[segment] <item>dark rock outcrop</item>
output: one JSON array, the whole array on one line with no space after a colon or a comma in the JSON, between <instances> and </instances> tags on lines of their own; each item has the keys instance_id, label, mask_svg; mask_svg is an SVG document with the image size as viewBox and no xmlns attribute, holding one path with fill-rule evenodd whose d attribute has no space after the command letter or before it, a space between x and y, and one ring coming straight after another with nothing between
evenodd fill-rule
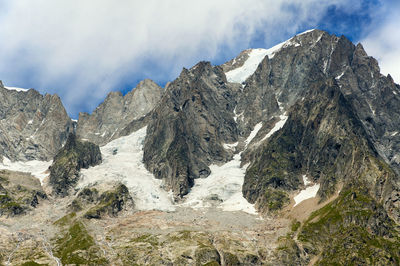
<instances>
[{"instance_id":1,"label":"dark rock outcrop","mask_svg":"<svg viewBox=\"0 0 400 266\"><path fill-rule=\"evenodd\" d=\"M52 187L55 194L60 196L64 196L68 195L70 188L75 186L79 179L79 172L81 168L89 168L90 166L94 166L100 163L102 159L99 147L95 144L88 142L82 142L77 140L75 134L70 134L65 145L57 154L54 158L52 165L49 167L50 171L50 175L49 182Z\"/></svg>"},{"instance_id":2,"label":"dark rock outcrop","mask_svg":"<svg viewBox=\"0 0 400 266\"><path fill-rule=\"evenodd\" d=\"M99 192L95 187L91 188L85 188L80 191L70 206L73 211L78 211L85 210L84 217L88 219L100 219L102 216L107 215L113 217L117 216L122 210L133 209L134 203L132 198L127 187L123 184L119 184L115 187L107 190L103 192Z\"/></svg>"},{"instance_id":3,"label":"dark rock outcrop","mask_svg":"<svg viewBox=\"0 0 400 266\"><path fill-rule=\"evenodd\" d=\"M230 143L237 140L237 131L236 124L233 118L233 112L235 105L235 98L239 87L235 84L228 84L221 68L212 66L206 62L201 62L189 70L185 69L175 81L169 84L160 103L154 110L147 129L147 134L144 146L144 162L146 166L156 177L164 180L166 189L172 189L176 196L181 196L187 194L195 178L206 177L211 173L208 166L213 162L225 162L233 155L224 149L222 143Z\"/></svg>"}]
</instances>

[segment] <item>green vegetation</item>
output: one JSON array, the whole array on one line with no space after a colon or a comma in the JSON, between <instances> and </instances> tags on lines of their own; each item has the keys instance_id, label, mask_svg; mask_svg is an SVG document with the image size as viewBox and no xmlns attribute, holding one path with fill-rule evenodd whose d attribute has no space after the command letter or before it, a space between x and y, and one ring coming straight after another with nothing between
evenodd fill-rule
<instances>
[{"instance_id":1,"label":"green vegetation","mask_svg":"<svg viewBox=\"0 0 400 266\"><path fill-rule=\"evenodd\" d=\"M20 266L36 266L45 265L49 265L47 264L41 264L37 263L34 261L29 261L24 263Z\"/></svg>"},{"instance_id":2,"label":"green vegetation","mask_svg":"<svg viewBox=\"0 0 400 266\"><path fill-rule=\"evenodd\" d=\"M66 226L70 224L76 216L76 214L77 213L73 212L71 213L70 213L66 215L54 222L55 225L62 226Z\"/></svg>"},{"instance_id":3,"label":"green vegetation","mask_svg":"<svg viewBox=\"0 0 400 266\"><path fill-rule=\"evenodd\" d=\"M301 224L299 221L293 221L291 225L291 229L293 233L295 232L300 228Z\"/></svg>"},{"instance_id":4,"label":"green vegetation","mask_svg":"<svg viewBox=\"0 0 400 266\"><path fill-rule=\"evenodd\" d=\"M320 209L314 212L304 224L299 233L298 238L303 244L303 246L308 247L307 252L315 255L319 254L320 258L317 265L332 265L336 264L345 265L398 265L400 262L400 242L399 233L394 222L387 216L385 211L382 206L378 203L364 190L344 191L339 198Z\"/></svg>"},{"instance_id":5,"label":"green vegetation","mask_svg":"<svg viewBox=\"0 0 400 266\"><path fill-rule=\"evenodd\" d=\"M13 198L7 194L3 195L0 195L0 215L4 214L13 215L17 215L22 213L25 211L26 207L22 206L20 202L17 201Z\"/></svg>"},{"instance_id":6,"label":"green vegetation","mask_svg":"<svg viewBox=\"0 0 400 266\"><path fill-rule=\"evenodd\" d=\"M158 246L159 245L158 238L156 236L148 234L145 234L131 240L131 242L136 243L147 243L154 247Z\"/></svg>"},{"instance_id":7,"label":"green vegetation","mask_svg":"<svg viewBox=\"0 0 400 266\"><path fill-rule=\"evenodd\" d=\"M56 240L56 248L54 252L56 256L60 258L63 264L88 264L107 265L108 261L101 257L101 253L99 248L96 245L93 239L89 234L85 228L84 224L79 221L74 221L72 225L68 229L64 236Z\"/></svg>"},{"instance_id":8,"label":"green vegetation","mask_svg":"<svg viewBox=\"0 0 400 266\"><path fill-rule=\"evenodd\" d=\"M269 211L277 211L281 209L287 204L291 201L290 200L288 194L282 190L279 190L271 188L267 188L265 194L265 203L268 208Z\"/></svg>"},{"instance_id":9,"label":"green vegetation","mask_svg":"<svg viewBox=\"0 0 400 266\"><path fill-rule=\"evenodd\" d=\"M96 244L92 236L89 234L84 225L79 219L76 214L73 212L61 218L53 224L59 226L60 230L61 236L52 240L55 244L54 254L57 258L58 256L63 264L81 264L102 265L106 265L108 264L107 260L102 257L102 253L100 249Z\"/></svg>"}]
</instances>

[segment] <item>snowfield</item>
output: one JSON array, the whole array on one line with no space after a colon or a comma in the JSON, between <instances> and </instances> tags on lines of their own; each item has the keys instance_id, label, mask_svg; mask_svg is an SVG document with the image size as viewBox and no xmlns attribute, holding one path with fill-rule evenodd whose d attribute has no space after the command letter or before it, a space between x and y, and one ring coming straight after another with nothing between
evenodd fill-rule
<instances>
[{"instance_id":1,"label":"snowfield","mask_svg":"<svg viewBox=\"0 0 400 266\"><path fill-rule=\"evenodd\" d=\"M306 187L305 189L300 191L299 194L294 197L295 203L294 207L303 201L307 199L316 197L318 191L320 187L320 184L315 184L311 186L312 182L308 180L307 176L305 175L303 175L303 180L304 184Z\"/></svg>"},{"instance_id":2,"label":"snowfield","mask_svg":"<svg viewBox=\"0 0 400 266\"><path fill-rule=\"evenodd\" d=\"M196 179L194 185L189 193L184 198L184 203L180 204L183 206L195 208L205 208L215 206L225 211L241 211L256 215L258 214L253 204L251 204L243 197L242 190L246 170L246 166L240 168L241 160L241 153L234 155L233 160L232 160L220 166L216 165L210 165L211 174L206 178ZM245 141L246 147L258 133L262 126L262 122L260 122L253 129ZM227 149L231 149L231 146L223 145ZM237 143L232 145L237 145Z\"/></svg>"},{"instance_id":3,"label":"snowfield","mask_svg":"<svg viewBox=\"0 0 400 266\"><path fill-rule=\"evenodd\" d=\"M48 169L49 167L52 163L52 161L39 161L35 160L23 162L24 161L11 162L8 158L4 157L3 158L3 163L0 163L0 169L4 169L13 171L26 172L31 173L32 176L34 176L40 180L41 184L43 184L43 180L49 175Z\"/></svg>"},{"instance_id":4,"label":"snowfield","mask_svg":"<svg viewBox=\"0 0 400 266\"><path fill-rule=\"evenodd\" d=\"M252 214L257 214L257 213L253 205L248 202L242 195L242 186L244 181L244 177L246 169L240 167L240 154L236 154L232 160L220 166L216 165L210 165L211 174L206 178L196 179L194 185L188 195L184 196L184 201L181 205L186 207L199 208L205 208L215 206L225 211L243 211ZM211 197L214 199L211 203Z\"/></svg>"},{"instance_id":5,"label":"snowfield","mask_svg":"<svg viewBox=\"0 0 400 266\"><path fill-rule=\"evenodd\" d=\"M99 183L104 183L112 181L117 181L121 182L127 186L134 200L136 208L140 210L158 210L171 211L175 209L173 202L173 196L161 187L161 180L155 178L145 167L142 161L143 155L143 144L146 134L146 126L128 136L119 138L110 142L101 148L103 161L100 165L81 170L81 178L77 186L82 188L88 185Z\"/></svg>"}]
</instances>

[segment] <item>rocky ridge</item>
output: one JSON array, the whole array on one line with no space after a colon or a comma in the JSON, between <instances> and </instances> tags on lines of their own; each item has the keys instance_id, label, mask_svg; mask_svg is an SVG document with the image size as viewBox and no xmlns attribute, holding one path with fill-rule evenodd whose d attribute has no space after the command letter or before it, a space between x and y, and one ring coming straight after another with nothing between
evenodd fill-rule
<instances>
[{"instance_id":1,"label":"rocky ridge","mask_svg":"<svg viewBox=\"0 0 400 266\"><path fill-rule=\"evenodd\" d=\"M72 134L63 149L58 153L50 170L50 183L56 193L64 197L62 210L52 227L55 231L50 242L56 258L64 263L89 263L106 264L116 261L121 264L160 264L193 265L201 264L230 265L266 264L285 265L329 264L338 262L343 263L398 265L400 255L395 247L399 245L400 193L398 150L399 86L388 76L381 75L376 60L368 56L360 44L354 45L343 36L338 37L316 29L296 36L270 49L244 50L238 57L220 66L213 66L207 62L201 62L190 69L184 69L178 78L166 86L165 91L150 81L141 82L135 97L135 91L125 96L113 92L91 115L81 114L77 128L78 138L88 139L100 145L140 130L147 132L134 140L140 142L143 136L143 163L156 178L161 179L163 188L172 191L179 207L198 180L204 181L217 166L241 159L241 166L245 175L242 188L244 197L256 207L266 220L260 223L260 230L254 231L256 217L245 216L240 212L231 214L210 208L190 214L187 208L166 212L155 213L139 211L123 212L134 208L132 188L118 182L105 189L98 183L85 187L75 187L80 177L80 168L100 163L100 151L97 145L77 140ZM309 187L308 182L318 186L316 195L298 204L294 198ZM269 221L284 221L281 229L270 227ZM121 151L111 145L114 150L106 156L108 160ZM209 200L220 201L218 195L212 194ZM135 101L136 97L146 101L139 106ZM42 241L33 237L28 239L38 244ZM109 220L120 226L110 228ZM242 219L246 225L234 225ZM50 204L61 204L61 198ZM140 113L136 107L146 106ZM118 176L117 171L106 178ZM230 193L232 188L226 186L226 192ZM303 210L304 215L295 215ZM23 245L29 242L18 240ZM127 237L133 231L135 236Z\"/></svg>"},{"instance_id":2,"label":"rocky ridge","mask_svg":"<svg viewBox=\"0 0 400 266\"><path fill-rule=\"evenodd\" d=\"M42 95L34 89L25 90L7 89L0 81L0 154L1 158L6 157L12 161L42 160L50 161L65 142L69 132L73 132L73 123L67 114L63 105L60 99L57 95Z\"/></svg>"},{"instance_id":3,"label":"rocky ridge","mask_svg":"<svg viewBox=\"0 0 400 266\"><path fill-rule=\"evenodd\" d=\"M159 101L163 92L163 89L151 80L147 79L142 81L133 89L124 96L119 92L110 92L104 101L91 114L85 113L80 113L77 124L76 133L78 138L90 141L98 145L103 145L107 143L121 135L120 133L133 121L140 120L152 110Z\"/></svg>"}]
</instances>

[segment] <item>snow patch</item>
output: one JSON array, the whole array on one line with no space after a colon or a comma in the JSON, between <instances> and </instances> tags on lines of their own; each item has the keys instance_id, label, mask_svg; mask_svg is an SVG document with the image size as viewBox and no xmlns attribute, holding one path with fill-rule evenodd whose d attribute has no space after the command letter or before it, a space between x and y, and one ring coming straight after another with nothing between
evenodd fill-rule
<instances>
[{"instance_id":1,"label":"snow patch","mask_svg":"<svg viewBox=\"0 0 400 266\"><path fill-rule=\"evenodd\" d=\"M246 147L248 146L248 145L254 138L257 134L258 132L262 127L262 122L258 122L260 123L256 124L254 128L251 132L248 137L245 141Z\"/></svg>"},{"instance_id":2,"label":"snow patch","mask_svg":"<svg viewBox=\"0 0 400 266\"><path fill-rule=\"evenodd\" d=\"M230 150L235 148L238 144L238 142L231 144L223 144L224 149L226 149Z\"/></svg>"},{"instance_id":3,"label":"snow patch","mask_svg":"<svg viewBox=\"0 0 400 266\"><path fill-rule=\"evenodd\" d=\"M316 184L312 186L310 186L308 187L303 190L301 190L299 194L294 197L295 203L294 207L303 201L307 199L316 197L318 191L320 187L320 184Z\"/></svg>"},{"instance_id":4,"label":"snow patch","mask_svg":"<svg viewBox=\"0 0 400 266\"><path fill-rule=\"evenodd\" d=\"M342 72L342 73L335 78L336 79L338 80L344 75L345 71Z\"/></svg>"},{"instance_id":5,"label":"snow patch","mask_svg":"<svg viewBox=\"0 0 400 266\"><path fill-rule=\"evenodd\" d=\"M311 184L312 184L312 182L308 180L307 176L305 175L302 176L304 185L307 186Z\"/></svg>"},{"instance_id":6,"label":"snow patch","mask_svg":"<svg viewBox=\"0 0 400 266\"><path fill-rule=\"evenodd\" d=\"M262 140L259 142L262 142L267 139L274 134L274 133L282 128L286 122L288 118L288 116L284 115L280 115L280 122L279 120L266 136L264 136Z\"/></svg>"},{"instance_id":7,"label":"snow patch","mask_svg":"<svg viewBox=\"0 0 400 266\"><path fill-rule=\"evenodd\" d=\"M257 213L253 205L248 202L242 195L242 185L243 185L246 168L240 168L240 154L236 154L232 160L221 166L215 165L210 165L211 174L206 178L196 179L195 184L189 193L184 198L184 202L180 205L195 208L204 208L211 207L216 204L218 208L222 209L224 211L243 211L252 214L257 214Z\"/></svg>"},{"instance_id":8,"label":"snow patch","mask_svg":"<svg viewBox=\"0 0 400 266\"><path fill-rule=\"evenodd\" d=\"M23 91L21 92L26 92L29 90L27 89L15 87L5 87L7 86L3 87L8 90L12 90L20 92Z\"/></svg>"},{"instance_id":9,"label":"snow patch","mask_svg":"<svg viewBox=\"0 0 400 266\"><path fill-rule=\"evenodd\" d=\"M174 210L172 193L166 192L161 186L163 180L156 179L145 167L142 161L143 155L143 144L146 134L146 126L128 136L121 137L112 141L100 148L101 150L103 161L100 165L81 170L81 178L78 184L79 189L88 185L105 182L116 181L123 183L127 186L134 200L136 208L140 210L159 210L170 211Z\"/></svg>"},{"instance_id":10,"label":"snow patch","mask_svg":"<svg viewBox=\"0 0 400 266\"><path fill-rule=\"evenodd\" d=\"M298 36L311 32L315 30L316 29L309 29L311 30L307 30L303 32L296 35L297 36Z\"/></svg>"},{"instance_id":11,"label":"snow patch","mask_svg":"<svg viewBox=\"0 0 400 266\"><path fill-rule=\"evenodd\" d=\"M264 49L252 49L248 55L248 58L242 66L232 70L225 73L227 78L227 81L230 82L243 83L249 76L253 74L262 60L264 59L268 52L268 50Z\"/></svg>"},{"instance_id":12,"label":"snow patch","mask_svg":"<svg viewBox=\"0 0 400 266\"><path fill-rule=\"evenodd\" d=\"M29 173L40 180L41 184L43 184L43 180L50 174L47 171L49 167L52 163L52 161L41 161L35 160L23 162L24 161L11 162L8 158L4 157L3 158L3 163L0 163L0 169L4 169L14 171L25 172Z\"/></svg>"},{"instance_id":13,"label":"snow patch","mask_svg":"<svg viewBox=\"0 0 400 266\"><path fill-rule=\"evenodd\" d=\"M286 41L278 44L268 49L264 49L260 48L256 49L252 49L248 55L248 58L241 67L236 68L225 73L228 82L243 83L247 80L247 78L253 74L256 70L258 66L267 55L270 60L274 57L275 53L284 48L291 46L297 47L302 44L293 41L294 37ZM311 29L302 33L296 35L298 36L312 31L315 29Z\"/></svg>"}]
</instances>

